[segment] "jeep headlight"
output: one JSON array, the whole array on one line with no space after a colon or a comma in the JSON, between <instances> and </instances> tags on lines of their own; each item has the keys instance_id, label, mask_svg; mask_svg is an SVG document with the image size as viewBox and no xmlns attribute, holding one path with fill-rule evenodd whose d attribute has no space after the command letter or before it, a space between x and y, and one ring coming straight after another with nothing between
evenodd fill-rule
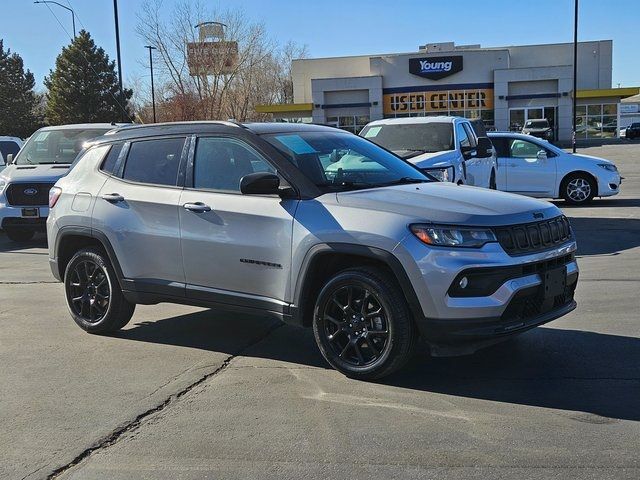
<instances>
[{"instance_id":1,"label":"jeep headlight","mask_svg":"<svg viewBox=\"0 0 640 480\"><path fill-rule=\"evenodd\" d=\"M426 168L422 169L422 171L434 177L441 182L454 182L454 169L452 165L448 167L434 168Z\"/></svg>"},{"instance_id":2,"label":"jeep headlight","mask_svg":"<svg viewBox=\"0 0 640 480\"><path fill-rule=\"evenodd\" d=\"M598 164L598 166L608 171L615 172L617 172L617 168L615 165L611 164ZM1 188L0 186L0 190L1 192Z\"/></svg>"},{"instance_id":3,"label":"jeep headlight","mask_svg":"<svg viewBox=\"0 0 640 480\"><path fill-rule=\"evenodd\" d=\"M440 226L425 224L414 224L409 226L412 232L420 241L431 246L474 248L479 248L490 242L496 242L497 240L494 234L490 229L469 227L447 226Z\"/></svg>"}]
</instances>

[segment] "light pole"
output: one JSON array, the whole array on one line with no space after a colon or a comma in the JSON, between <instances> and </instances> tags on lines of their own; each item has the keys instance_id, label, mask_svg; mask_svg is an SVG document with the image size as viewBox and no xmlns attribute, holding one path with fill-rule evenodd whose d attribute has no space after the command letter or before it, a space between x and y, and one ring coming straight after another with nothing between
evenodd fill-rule
<instances>
[{"instance_id":1,"label":"light pole","mask_svg":"<svg viewBox=\"0 0 640 480\"><path fill-rule=\"evenodd\" d=\"M120 102L124 102L123 90L122 75L121 55L120 50L119 24L118 17L118 11L117 0L114 0L114 15L115 25L116 47L118 69L119 89L120 97ZM121 104L123 122L127 122L126 115L127 115L123 105Z\"/></svg>"},{"instance_id":2,"label":"light pole","mask_svg":"<svg viewBox=\"0 0 640 480\"><path fill-rule=\"evenodd\" d=\"M149 45L143 47L149 49L150 75L151 73L151 88L152 100L153 118L153 122L156 123L156 107L155 103L154 82L153 69L152 50L156 50L156 47Z\"/></svg>"},{"instance_id":3,"label":"light pole","mask_svg":"<svg viewBox=\"0 0 640 480\"><path fill-rule=\"evenodd\" d=\"M574 23L574 34L573 57L573 100L572 111L573 115L572 144L572 149L573 153L576 153L576 126L577 122L576 115L577 91L577 53L578 43L577 39L578 31L578 0L575 0Z\"/></svg>"},{"instance_id":4,"label":"light pole","mask_svg":"<svg viewBox=\"0 0 640 480\"><path fill-rule=\"evenodd\" d=\"M33 4L50 4L48 3L54 4L69 11L72 15L72 19L73 31L74 38L76 37L75 18L75 14L73 10L70 8L55 1L51 0L37 0L33 2L35 3Z\"/></svg>"}]
</instances>

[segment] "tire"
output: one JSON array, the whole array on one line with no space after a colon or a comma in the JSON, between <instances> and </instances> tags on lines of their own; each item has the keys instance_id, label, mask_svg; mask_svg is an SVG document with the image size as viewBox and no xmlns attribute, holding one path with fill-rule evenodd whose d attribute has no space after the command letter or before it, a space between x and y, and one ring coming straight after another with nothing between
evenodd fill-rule
<instances>
[{"instance_id":1,"label":"tire","mask_svg":"<svg viewBox=\"0 0 640 480\"><path fill-rule=\"evenodd\" d=\"M31 230L14 228L10 228L5 230L6 235L11 241L18 242L26 242L32 239L35 235L35 231Z\"/></svg>"},{"instance_id":2,"label":"tire","mask_svg":"<svg viewBox=\"0 0 640 480\"><path fill-rule=\"evenodd\" d=\"M65 270L64 278L65 294L68 308L74 321L84 330L93 334L104 334L114 332L124 327L130 321L135 309L135 304L128 302L123 295L114 270L105 253L99 248L88 248L79 251L72 257Z\"/></svg>"},{"instance_id":3,"label":"tire","mask_svg":"<svg viewBox=\"0 0 640 480\"><path fill-rule=\"evenodd\" d=\"M332 367L349 377L361 380L373 380L387 376L401 368L409 359L414 348L416 333L406 299L396 283L388 279L389 275L377 268L364 267L345 270L337 274L324 285L317 299L314 310L313 329L316 342L322 355Z\"/></svg>"},{"instance_id":4,"label":"tire","mask_svg":"<svg viewBox=\"0 0 640 480\"><path fill-rule=\"evenodd\" d=\"M492 190L497 190L497 188L496 175L495 170L492 170L489 184L489 188Z\"/></svg>"},{"instance_id":5,"label":"tire","mask_svg":"<svg viewBox=\"0 0 640 480\"><path fill-rule=\"evenodd\" d=\"M576 173L570 175L563 180L561 187L561 196L568 204L577 205L583 205L589 203L594 197L597 191L597 186L593 178L586 174L582 173Z\"/></svg>"}]
</instances>

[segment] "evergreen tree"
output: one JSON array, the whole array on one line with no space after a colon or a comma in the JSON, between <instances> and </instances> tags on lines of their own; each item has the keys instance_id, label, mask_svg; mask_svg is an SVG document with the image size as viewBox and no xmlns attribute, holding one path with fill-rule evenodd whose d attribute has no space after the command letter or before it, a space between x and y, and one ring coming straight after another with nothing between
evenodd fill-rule
<instances>
[{"instance_id":1,"label":"evergreen tree","mask_svg":"<svg viewBox=\"0 0 640 480\"><path fill-rule=\"evenodd\" d=\"M44 83L48 90L45 113L47 122L51 125L92 122L103 122L122 121L123 117L132 118L129 103L134 91L125 88L123 94L124 98L120 99L118 81L115 66L103 49L96 46L89 33L83 29L69 46L64 48L56 60L55 70L50 72ZM122 108L126 109L126 114L123 113Z\"/></svg>"},{"instance_id":2,"label":"evergreen tree","mask_svg":"<svg viewBox=\"0 0 640 480\"><path fill-rule=\"evenodd\" d=\"M29 70L25 71L22 58L17 53L11 53L9 49L4 50L3 40L0 38L0 135L7 135L25 138L42 125L42 117L37 114L38 99L33 90L35 83L33 74Z\"/></svg>"}]
</instances>

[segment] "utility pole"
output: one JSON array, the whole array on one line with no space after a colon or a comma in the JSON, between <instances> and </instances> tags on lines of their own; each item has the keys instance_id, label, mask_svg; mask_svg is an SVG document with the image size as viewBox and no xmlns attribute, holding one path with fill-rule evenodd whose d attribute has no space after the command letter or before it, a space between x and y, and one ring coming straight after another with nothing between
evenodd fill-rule
<instances>
[{"instance_id":1,"label":"utility pole","mask_svg":"<svg viewBox=\"0 0 640 480\"><path fill-rule=\"evenodd\" d=\"M114 0L114 13L115 25L116 47L118 69L119 89L119 95L120 93L119 101L122 112L122 118L123 122L127 122L126 113L123 103L124 101L123 89L122 76L122 69L120 47L119 29L118 12L117 0Z\"/></svg>"},{"instance_id":2,"label":"utility pole","mask_svg":"<svg viewBox=\"0 0 640 480\"><path fill-rule=\"evenodd\" d=\"M75 12L70 8L55 1L49 0L37 0L33 2L35 3L33 4L50 4L48 3L54 4L71 12L72 18L73 34L75 40L76 37L75 16Z\"/></svg>"},{"instance_id":3,"label":"utility pole","mask_svg":"<svg viewBox=\"0 0 640 480\"><path fill-rule=\"evenodd\" d=\"M152 54L152 50L154 50L157 48L150 45L145 46L145 48L149 49L150 75L151 73L151 88L152 100L153 118L153 122L156 123L156 106L155 101L154 84L153 65Z\"/></svg>"},{"instance_id":4,"label":"utility pole","mask_svg":"<svg viewBox=\"0 0 640 480\"><path fill-rule=\"evenodd\" d=\"M575 0L574 25L574 35L573 58L573 100L572 111L573 117L572 140L572 149L573 153L576 153L576 127L577 121L576 114L577 92L577 58L578 42L577 38L578 34L578 0Z\"/></svg>"}]
</instances>

